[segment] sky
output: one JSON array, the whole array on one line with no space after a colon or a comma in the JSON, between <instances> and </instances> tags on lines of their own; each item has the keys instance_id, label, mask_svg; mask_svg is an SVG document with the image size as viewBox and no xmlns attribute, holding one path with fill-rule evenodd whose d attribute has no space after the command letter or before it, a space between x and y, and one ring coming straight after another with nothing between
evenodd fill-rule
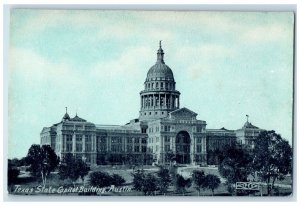
<instances>
[{"instance_id":1,"label":"sky","mask_svg":"<svg viewBox=\"0 0 300 206\"><path fill-rule=\"evenodd\" d=\"M156 53L161 39L165 56L165 62L172 69L176 83L176 89L181 92L180 105L198 113L198 120L205 120L209 129L215 128L240 129L245 122L247 113L251 123L263 129L274 130L292 143L293 64L293 34L294 18L293 13L283 12L242 12L126 11L13 9L10 16L8 79L8 158L25 157L31 144L39 144L41 129L61 121L67 107L71 118L77 114L88 121L98 124L107 124L122 125L139 116L140 102L139 92L143 90L147 72L156 61Z\"/></svg>"}]
</instances>

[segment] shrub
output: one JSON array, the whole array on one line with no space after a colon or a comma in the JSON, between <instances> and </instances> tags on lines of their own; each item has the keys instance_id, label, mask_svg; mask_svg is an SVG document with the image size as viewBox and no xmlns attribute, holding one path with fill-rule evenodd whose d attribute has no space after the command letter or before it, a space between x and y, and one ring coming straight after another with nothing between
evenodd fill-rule
<instances>
[{"instance_id":1,"label":"shrub","mask_svg":"<svg viewBox=\"0 0 300 206\"><path fill-rule=\"evenodd\" d=\"M125 183L126 182L124 178L121 176L117 174L113 174L111 177L111 184L117 186L119 186Z\"/></svg>"},{"instance_id":2,"label":"shrub","mask_svg":"<svg viewBox=\"0 0 300 206\"><path fill-rule=\"evenodd\" d=\"M98 172L92 172L90 175L90 183L92 186L103 187L111 186L113 181L112 182L112 178L108 173L104 172L96 171Z\"/></svg>"},{"instance_id":3,"label":"shrub","mask_svg":"<svg viewBox=\"0 0 300 206\"><path fill-rule=\"evenodd\" d=\"M16 182L18 178L19 173L20 175L20 170L16 168L8 168L8 184L11 184Z\"/></svg>"}]
</instances>

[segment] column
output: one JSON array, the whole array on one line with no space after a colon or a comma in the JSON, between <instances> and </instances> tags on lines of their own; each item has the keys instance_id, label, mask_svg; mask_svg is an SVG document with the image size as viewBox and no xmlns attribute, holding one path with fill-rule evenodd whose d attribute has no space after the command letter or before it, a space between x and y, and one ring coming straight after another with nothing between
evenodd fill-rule
<instances>
[{"instance_id":1,"label":"column","mask_svg":"<svg viewBox=\"0 0 300 206\"><path fill-rule=\"evenodd\" d=\"M167 106L167 94L165 92L164 105L166 109Z\"/></svg>"},{"instance_id":2,"label":"column","mask_svg":"<svg viewBox=\"0 0 300 206\"><path fill-rule=\"evenodd\" d=\"M66 152L66 145L67 139L67 135L65 135L64 140L64 147L63 151ZM51 137L50 136L50 138L51 138Z\"/></svg>"},{"instance_id":3,"label":"column","mask_svg":"<svg viewBox=\"0 0 300 206\"><path fill-rule=\"evenodd\" d=\"M177 103L179 109L180 107L180 105L179 96L177 97L178 105Z\"/></svg>"},{"instance_id":4,"label":"column","mask_svg":"<svg viewBox=\"0 0 300 206\"><path fill-rule=\"evenodd\" d=\"M74 131L72 138L72 151L73 153L76 152L76 135Z\"/></svg>"},{"instance_id":5,"label":"column","mask_svg":"<svg viewBox=\"0 0 300 206\"><path fill-rule=\"evenodd\" d=\"M124 141L123 146L124 144L124 151L126 154L127 150L127 139L130 137L126 136L125 137L127 138L122 138Z\"/></svg>"},{"instance_id":6,"label":"column","mask_svg":"<svg viewBox=\"0 0 300 206\"><path fill-rule=\"evenodd\" d=\"M86 136L84 135L82 135L82 151L84 154L85 150L85 148L86 144L85 146L86 142Z\"/></svg>"},{"instance_id":7,"label":"column","mask_svg":"<svg viewBox=\"0 0 300 206\"><path fill-rule=\"evenodd\" d=\"M93 152L96 152L96 135L92 135L92 148L91 148Z\"/></svg>"},{"instance_id":8,"label":"column","mask_svg":"<svg viewBox=\"0 0 300 206\"><path fill-rule=\"evenodd\" d=\"M152 94L153 104L153 108L155 108L156 98L155 100L155 96L156 95Z\"/></svg>"},{"instance_id":9,"label":"column","mask_svg":"<svg viewBox=\"0 0 300 206\"><path fill-rule=\"evenodd\" d=\"M64 136L66 135L62 134L61 136L60 147L60 152L63 152L64 146Z\"/></svg>"}]
</instances>

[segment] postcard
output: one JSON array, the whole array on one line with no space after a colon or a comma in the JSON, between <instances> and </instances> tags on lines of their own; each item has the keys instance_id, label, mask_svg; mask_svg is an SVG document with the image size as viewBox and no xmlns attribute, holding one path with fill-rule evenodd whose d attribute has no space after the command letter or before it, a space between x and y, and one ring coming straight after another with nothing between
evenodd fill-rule
<instances>
[{"instance_id":1,"label":"postcard","mask_svg":"<svg viewBox=\"0 0 300 206\"><path fill-rule=\"evenodd\" d=\"M10 196L21 195L34 196L38 195L59 196L100 196L132 196L198 196L228 196L228 199L238 196L260 197L265 196L293 196L293 166L294 38L294 12L171 11L50 9L10 9L8 67L8 100L7 191Z\"/></svg>"}]
</instances>

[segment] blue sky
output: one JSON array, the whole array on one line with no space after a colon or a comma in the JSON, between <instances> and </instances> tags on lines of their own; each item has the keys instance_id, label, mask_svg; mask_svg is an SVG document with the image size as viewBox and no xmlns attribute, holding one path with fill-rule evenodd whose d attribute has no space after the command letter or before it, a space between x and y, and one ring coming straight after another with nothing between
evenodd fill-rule
<instances>
[{"instance_id":1,"label":"blue sky","mask_svg":"<svg viewBox=\"0 0 300 206\"><path fill-rule=\"evenodd\" d=\"M25 156L30 145L39 142L39 134L44 126L49 126L60 121L67 105L70 116L74 116L77 110L79 116L97 124L125 124L131 119L138 117L140 105L139 92L143 89L143 85L148 69L155 63L159 40L162 40L162 46L165 52L165 62L173 70L177 88L181 93L181 107L186 107L198 113L198 119L207 121L207 128L220 128L237 129L242 127L248 114L252 123L261 128L274 130L290 141L292 136L293 26L294 22L292 13L282 12L167 12L141 11L48 10L13 9L10 17L9 80L8 107L9 117L8 158Z\"/></svg>"}]
</instances>

